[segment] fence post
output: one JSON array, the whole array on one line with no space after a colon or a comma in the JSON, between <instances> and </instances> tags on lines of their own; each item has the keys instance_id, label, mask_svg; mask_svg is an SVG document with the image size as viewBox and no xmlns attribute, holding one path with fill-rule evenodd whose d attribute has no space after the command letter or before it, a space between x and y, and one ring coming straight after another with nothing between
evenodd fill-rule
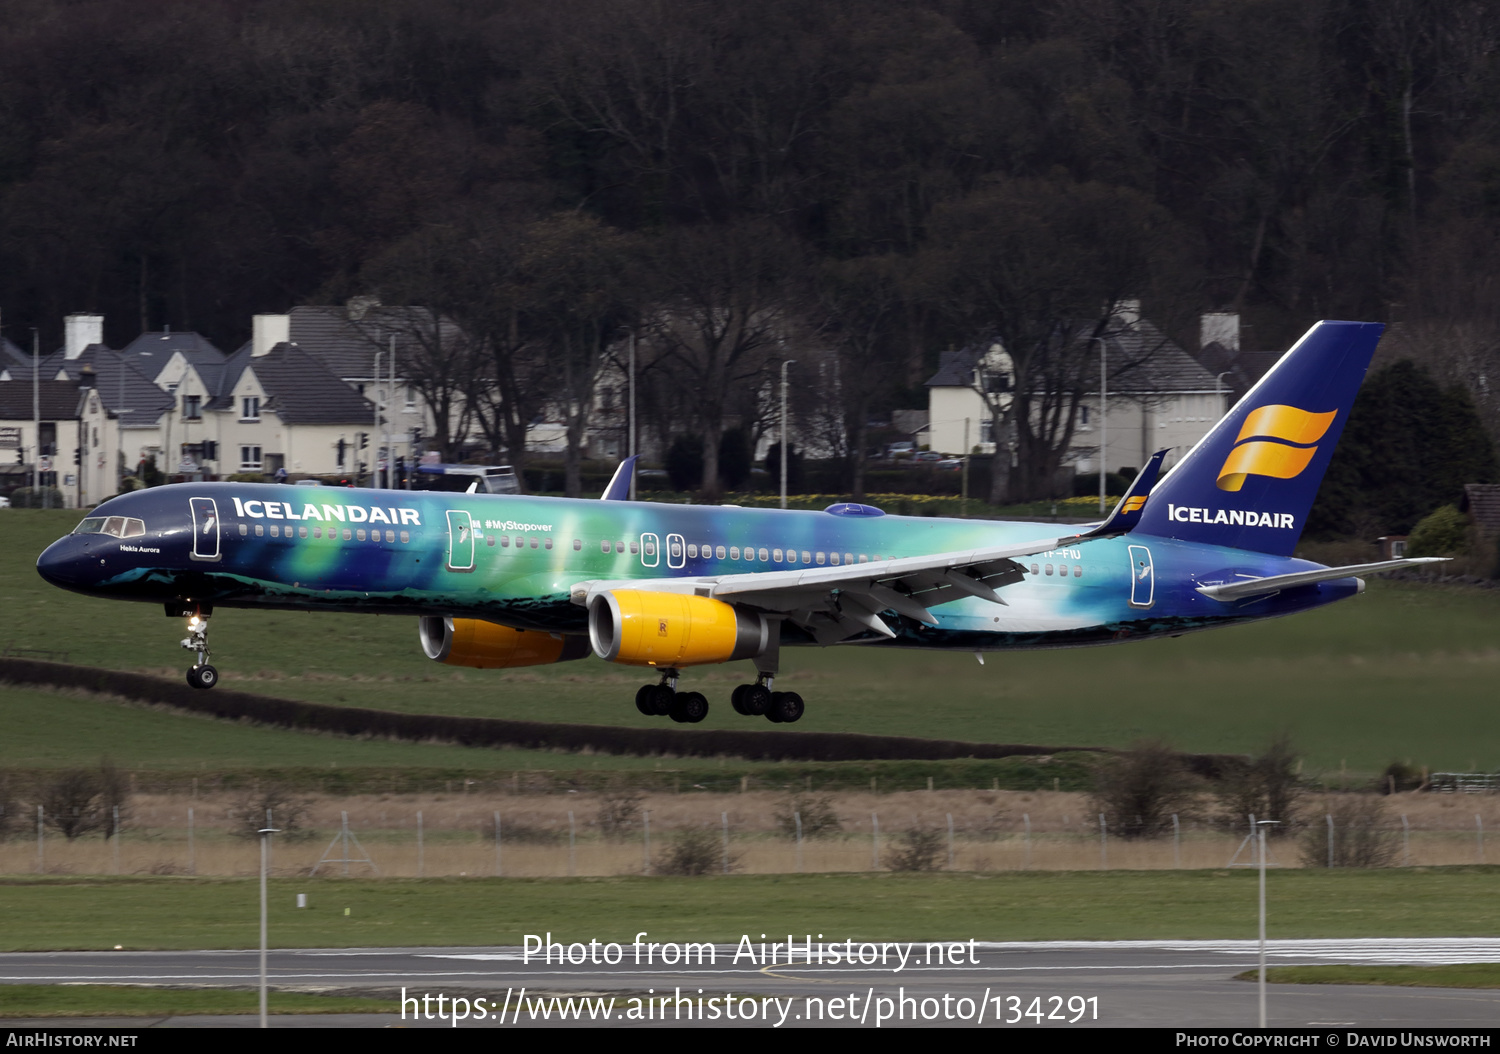
<instances>
[{"instance_id":1,"label":"fence post","mask_svg":"<svg viewBox=\"0 0 1500 1054\"><path fill-rule=\"evenodd\" d=\"M1099 815L1099 820L1101 840L1101 869L1107 869L1107 823L1105 815L1102 811Z\"/></svg>"},{"instance_id":2,"label":"fence post","mask_svg":"<svg viewBox=\"0 0 1500 1054\"><path fill-rule=\"evenodd\" d=\"M424 877L425 867L423 811L417 810L417 841L418 861L417 865L418 877Z\"/></svg>"},{"instance_id":3,"label":"fence post","mask_svg":"<svg viewBox=\"0 0 1500 1054\"><path fill-rule=\"evenodd\" d=\"M576 873L576 831L574 814L573 810L568 810L569 824L569 844L568 871L569 877L574 877Z\"/></svg>"},{"instance_id":4,"label":"fence post","mask_svg":"<svg viewBox=\"0 0 1500 1054\"><path fill-rule=\"evenodd\" d=\"M1180 848L1180 826L1178 814L1174 813L1172 816L1174 835L1174 868L1181 869Z\"/></svg>"},{"instance_id":5,"label":"fence post","mask_svg":"<svg viewBox=\"0 0 1500 1054\"><path fill-rule=\"evenodd\" d=\"M38 862L37 867L38 873L45 873L44 826L44 807L38 804L37 811L37 832Z\"/></svg>"},{"instance_id":6,"label":"fence post","mask_svg":"<svg viewBox=\"0 0 1500 1054\"><path fill-rule=\"evenodd\" d=\"M1402 814L1401 818L1403 829L1403 861L1406 866L1411 866L1411 858L1409 846L1409 826L1407 814Z\"/></svg>"},{"instance_id":7,"label":"fence post","mask_svg":"<svg viewBox=\"0 0 1500 1054\"><path fill-rule=\"evenodd\" d=\"M650 839L649 810L643 810L643 833L644 837L643 852L643 874L650 874L651 869L650 858Z\"/></svg>"},{"instance_id":8,"label":"fence post","mask_svg":"<svg viewBox=\"0 0 1500 1054\"><path fill-rule=\"evenodd\" d=\"M872 811L871 817L872 821L872 870L879 870L879 836L878 817L876 813Z\"/></svg>"},{"instance_id":9,"label":"fence post","mask_svg":"<svg viewBox=\"0 0 1500 1054\"><path fill-rule=\"evenodd\" d=\"M799 874L803 871L802 832L802 824L800 816L800 811L794 811L795 832L796 842L796 869Z\"/></svg>"},{"instance_id":10,"label":"fence post","mask_svg":"<svg viewBox=\"0 0 1500 1054\"><path fill-rule=\"evenodd\" d=\"M948 870L953 871L955 867L954 844L954 827L952 814L947 812L948 838Z\"/></svg>"},{"instance_id":11,"label":"fence post","mask_svg":"<svg viewBox=\"0 0 1500 1054\"><path fill-rule=\"evenodd\" d=\"M500 812L496 810L493 814L495 849L495 873L497 877L502 875L502 838Z\"/></svg>"},{"instance_id":12,"label":"fence post","mask_svg":"<svg viewBox=\"0 0 1500 1054\"><path fill-rule=\"evenodd\" d=\"M117 805L113 807L113 874L120 875L120 846L119 842L120 828L119 809Z\"/></svg>"},{"instance_id":13,"label":"fence post","mask_svg":"<svg viewBox=\"0 0 1500 1054\"><path fill-rule=\"evenodd\" d=\"M1477 836L1478 863L1484 864L1484 840L1482 818L1477 812L1475 815Z\"/></svg>"},{"instance_id":14,"label":"fence post","mask_svg":"<svg viewBox=\"0 0 1500 1054\"><path fill-rule=\"evenodd\" d=\"M190 807L188 811L188 837L189 859L189 874L196 875L195 849L195 839L194 808Z\"/></svg>"},{"instance_id":15,"label":"fence post","mask_svg":"<svg viewBox=\"0 0 1500 1054\"><path fill-rule=\"evenodd\" d=\"M723 873L728 874L730 870L729 851L729 829L727 819L727 811L721 812L722 834L723 868Z\"/></svg>"},{"instance_id":16,"label":"fence post","mask_svg":"<svg viewBox=\"0 0 1500 1054\"><path fill-rule=\"evenodd\" d=\"M1327 852L1328 862L1327 866L1332 869L1335 865L1335 836L1334 831L1335 825L1331 814L1325 814L1327 829Z\"/></svg>"},{"instance_id":17,"label":"fence post","mask_svg":"<svg viewBox=\"0 0 1500 1054\"><path fill-rule=\"evenodd\" d=\"M1024 869L1030 869L1031 865L1031 826L1029 817L1029 813L1023 813L1024 833Z\"/></svg>"}]
</instances>

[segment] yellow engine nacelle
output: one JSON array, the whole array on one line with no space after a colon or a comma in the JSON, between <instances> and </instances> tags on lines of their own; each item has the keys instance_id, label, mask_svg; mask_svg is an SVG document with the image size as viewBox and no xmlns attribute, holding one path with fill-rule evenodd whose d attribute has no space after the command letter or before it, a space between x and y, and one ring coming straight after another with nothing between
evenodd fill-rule
<instances>
[{"instance_id":1,"label":"yellow engine nacelle","mask_svg":"<svg viewBox=\"0 0 1500 1054\"><path fill-rule=\"evenodd\" d=\"M589 608L589 636L595 654L609 662L667 668L716 663L755 657L765 650L770 640L770 629L764 615L747 612L722 601L692 595L630 590L619 590L598 594Z\"/></svg>"},{"instance_id":2,"label":"yellow engine nacelle","mask_svg":"<svg viewBox=\"0 0 1500 1054\"><path fill-rule=\"evenodd\" d=\"M424 616L419 619L419 635L424 652L429 658L446 664L484 669L543 665L585 658L590 652L587 640L579 635L554 636L547 632L519 630L481 620Z\"/></svg>"}]
</instances>

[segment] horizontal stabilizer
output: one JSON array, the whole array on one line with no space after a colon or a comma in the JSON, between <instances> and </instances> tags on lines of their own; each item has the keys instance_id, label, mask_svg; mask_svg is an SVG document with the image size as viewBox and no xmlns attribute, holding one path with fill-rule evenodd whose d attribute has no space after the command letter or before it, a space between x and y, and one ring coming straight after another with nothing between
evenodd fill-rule
<instances>
[{"instance_id":1,"label":"horizontal stabilizer","mask_svg":"<svg viewBox=\"0 0 1500 1054\"><path fill-rule=\"evenodd\" d=\"M1445 561L1450 558L1429 557L1425 558L1409 558L1292 573L1217 585L1197 586L1197 592L1214 600L1227 602L1270 594L1286 589L1356 576Z\"/></svg>"}]
</instances>

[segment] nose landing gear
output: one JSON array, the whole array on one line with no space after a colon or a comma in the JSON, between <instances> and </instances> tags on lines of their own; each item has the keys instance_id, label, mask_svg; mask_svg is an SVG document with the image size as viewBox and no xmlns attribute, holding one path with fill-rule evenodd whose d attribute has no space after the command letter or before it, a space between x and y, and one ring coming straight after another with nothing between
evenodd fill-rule
<instances>
[{"instance_id":1,"label":"nose landing gear","mask_svg":"<svg viewBox=\"0 0 1500 1054\"><path fill-rule=\"evenodd\" d=\"M209 664L210 651L206 639L210 609L200 607L192 609L188 616L187 626L189 635L180 642L180 647L196 653L197 662L186 673L187 684L196 689L211 689L219 682L219 674L215 667ZM183 614L169 610L169 614Z\"/></svg>"}]
</instances>

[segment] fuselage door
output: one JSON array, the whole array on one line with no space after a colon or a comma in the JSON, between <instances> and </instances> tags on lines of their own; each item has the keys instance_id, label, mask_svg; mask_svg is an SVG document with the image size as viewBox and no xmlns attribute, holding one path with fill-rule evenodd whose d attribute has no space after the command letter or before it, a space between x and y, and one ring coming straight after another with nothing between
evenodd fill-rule
<instances>
[{"instance_id":1,"label":"fuselage door","mask_svg":"<svg viewBox=\"0 0 1500 1054\"><path fill-rule=\"evenodd\" d=\"M448 552L447 567L450 571L461 572L473 572L475 563L473 530L471 518L467 511L459 510L447 510L448 536Z\"/></svg>"},{"instance_id":2,"label":"fuselage door","mask_svg":"<svg viewBox=\"0 0 1500 1054\"><path fill-rule=\"evenodd\" d=\"M211 498L196 497L190 499L193 527L193 543L191 553L191 559L202 561L217 561L221 559L219 517L215 500Z\"/></svg>"},{"instance_id":3,"label":"fuselage door","mask_svg":"<svg viewBox=\"0 0 1500 1054\"><path fill-rule=\"evenodd\" d=\"M660 543L658 535L651 533L643 533L641 537L641 562L644 567L657 567L660 561Z\"/></svg>"},{"instance_id":4,"label":"fuselage door","mask_svg":"<svg viewBox=\"0 0 1500 1054\"><path fill-rule=\"evenodd\" d=\"M1132 578L1130 604L1134 607L1149 608L1154 602L1154 574L1152 558L1148 548L1144 546L1132 545L1128 547L1130 557Z\"/></svg>"},{"instance_id":5,"label":"fuselage door","mask_svg":"<svg viewBox=\"0 0 1500 1054\"><path fill-rule=\"evenodd\" d=\"M685 540L681 534L669 534L666 539L668 567L672 569L682 569L685 565Z\"/></svg>"}]
</instances>

